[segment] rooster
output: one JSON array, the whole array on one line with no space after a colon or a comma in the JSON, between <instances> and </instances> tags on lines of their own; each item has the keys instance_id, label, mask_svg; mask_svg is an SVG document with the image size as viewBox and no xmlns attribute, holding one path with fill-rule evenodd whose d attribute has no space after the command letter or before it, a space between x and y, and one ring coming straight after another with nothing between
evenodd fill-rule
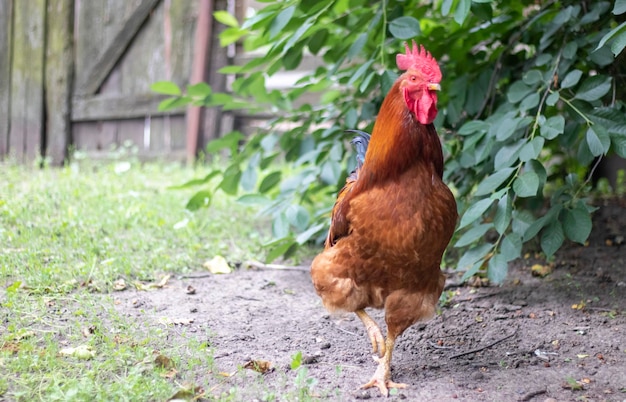
<instances>
[{"instance_id":1,"label":"rooster","mask_svg":"<svg viewBox=\"0 0 626 402\"><path fill-rule=\"evenodd\" d=\"M440 88L441 70L431 54L413 42L412 47L407 44L405 53L396 55L398 69L405 71L396 81L383 101L370 138L365 132L356 137L357 166L339 193L331 214L331 223L324 249L312 262L311 275L314 286L327 310L354 312L364 324L378 365L373 377L362 388L376 387L387 397L390 388L405 388L407 384L392 382L390 369L393 349L397 338L409 327L418 321L433 317L446 278L440 270L442 256L453 234L458 217L455 198L442 180L444 163L441 142L432 123L437 115L437 92ZM386 339L377 324L364 310L369 307L385 310Z\"/></svg>"}]
</instances>

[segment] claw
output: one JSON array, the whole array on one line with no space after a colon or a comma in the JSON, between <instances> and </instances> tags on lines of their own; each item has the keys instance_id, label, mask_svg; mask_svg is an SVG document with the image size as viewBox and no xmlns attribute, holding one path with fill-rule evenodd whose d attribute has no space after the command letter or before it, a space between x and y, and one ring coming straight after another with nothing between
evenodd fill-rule
<instances>
[{"instance_id":1,"label":"claw","mask_svg":"<svg viewBox=\"0 0 626 402\"><path fill-rule=\"evenodd\" d=\"M375 375L369 382L361 386L362 389L366 389L374 387L378 388L383 396L387 397L389 394L389 388L404 389L408 386L404 383L397 383L390 380L386 380L378 378Z\"/></svg>"}]
</instances>

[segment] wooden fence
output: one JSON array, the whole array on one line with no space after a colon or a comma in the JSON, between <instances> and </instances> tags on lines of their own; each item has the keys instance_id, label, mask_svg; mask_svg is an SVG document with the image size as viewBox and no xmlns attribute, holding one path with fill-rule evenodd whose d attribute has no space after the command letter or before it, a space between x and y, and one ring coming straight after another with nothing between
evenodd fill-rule
<instances>
[{"instance_id":1,"label":"wooden fence","mask_svg":"<svg viewBox=\"0 0 626 402\"><path fill-rule=\"evenodd\" d=\"M111 147L129 141L138 147L139 156L179 158L190 157L209 140L230 129L218 110L208 110L201 113L185 111L163 113L156 110L161 97L151 92L150 85L159 80L171 80L182 86L188 85L195 70L194 79L206 81L217 91L225 90L225 78L216 71L229 62L225 50L220 48L217 36L222 28L210 15L213 11L227 8L228 0L0 0L0 159L10 156L20 161L30 161L40 156L50 158L55 165L65 160L72 148L94 155L107 155Z\"/></svg>"}]
</instances>

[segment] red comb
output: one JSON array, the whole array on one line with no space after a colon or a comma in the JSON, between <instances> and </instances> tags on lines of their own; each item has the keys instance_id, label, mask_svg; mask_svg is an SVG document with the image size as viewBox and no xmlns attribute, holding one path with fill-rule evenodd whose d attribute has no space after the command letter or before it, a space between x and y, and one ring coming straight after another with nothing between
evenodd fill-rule
<instances>
[{"instance_id":1,"label":"red comb","mask_svg":"<svg viewBox=\"0 0 626 402\"><path fill-rule=\"evenodd\" d=\"M422 46L418 47L414 40L412 42L412 49L410 49L408 43L405 43L406 54L398 54L396 57L397 67L401 70L407 70L412 67L417 68L422 66L425 64L437 63L436 62L432 55Z\"/></svg>"}]
</instances>

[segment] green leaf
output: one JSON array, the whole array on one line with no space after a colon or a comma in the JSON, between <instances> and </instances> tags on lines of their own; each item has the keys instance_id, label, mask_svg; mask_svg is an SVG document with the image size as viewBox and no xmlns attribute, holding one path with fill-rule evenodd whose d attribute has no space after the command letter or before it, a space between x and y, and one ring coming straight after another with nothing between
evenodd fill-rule
<instances>
[{"instance_id":1,"label":"green leaf","mask_svg":"<svg viewBox=\"0 0 626 402\"><path fill-rule=\"evenodd\" d=\"M607 77L602 75L597 75L588 78L582 83L577 92L574 99L578 99L586 101L593 101L597 100L601 98L608 93L611 88L611 77Z\"/></svg>"},{"instance_id":2,"label":"green leaf","mask_svg":"<svg viewBox=\"0 0 626 402\"><path fill-rule=\"evenodd\" d=\"M534 108L539 104L540 98L539 94L535 92L536 93L532 93L525 98L524 99L520 104L519 108L521 111L525 111Z\"/></svg>"},{"instance_id":3,"label":"green leaf","mask_svg":"<svg viewBox=\"0 0 626 402\"><path fill-rule=\"evenodd\" d=\"M592 224L591 216L588 210L582 205L578 205L573 209L565 209L563 212L563 228L566 236L571 240L579 243L584 244L591 232Z\"/></svg>"},{"instance_id":4,"label":"green leaf","mask_svg":"<svg viewBox=\"0 0 626 402\"><path fill-rule=\"evenodd\" d=\"M275 187L281 180L283 174L279 171L275 171L267 175L261 182L259 186L259 192L263 194L267 193L269 191Z\"/></svg>"},{"instance_id":5,"label":"green leaf","mask_svg":"<svg viewBox=\"0 0 626 402\"><path fill-rule=\"evenodd\" d=\"M551 106L557 105L556 104L560 98L560 95L558 91L554 91L556 92L552 92L546 99L546 105Z\"/></svg>"},{"instance_id":6,"label":"green leaf","mask_svg":"<svg viewBox=\"0 0 626 402\"><path fill-rule=\"evenodd\" d=\"M158 111L165 111L172 110L180 108L185 107L192 102L191 98L187 97L177 97L165 99L159 103Z\"/></svg>"},{"instance_id":7,"label":"green leaf","mask_svg":"<svg viewBox=\"0 0 626 402\"><path fill-rule=\"evenodd\" d=\"M206 149L207 153L212 154L216 153L224 149L230 149L231 154L235 154L240 142L244 137L244 135L238 131L232 131L224 136L211 141L207 144Z\"/></svg>"},{"instance_id":8,"label":"green leaf","mask_svg":"<svg viewBox=\"0 0 626 402\"><path fill-rule=\"evenodd\" d=\"M417 37L420 33L420 25L418 20L413 17L409 16L403 16L395 19L390 22L388 26L389 31L396 39L405 40Z\"/></svg>"},{"instance_id":9,"label":"green leaf","mask_svg":"<svg viewBox=\"0 0 626 402\"><path fill-rule=\"evenodd\" d=\"M328 36L328 29L320 29L312 35L309 40L308 45L309 49L312 54L316 55L320 50L326 43Z\"/></svg>"},{"instance_id":10,"label":"green leaf","mask_svg":"<svg viewBox=\"0 0 626 402\"><path fill-rule=\"evenodd\" d=\"M348 86L352 86L359 78L361 78L370 67L373 64L374 60L371 60L361 65L350 78L347 84Z\"/></svg>"},{"instance_id":11,"label":"green leaf","mask_svg":"<svg viewBox=\"0 0 626 402\"><path fill-rule=\"evenodd\" d=\"M519 158L521 162L526 162L532 159L536 159L539 155L546 140L542 137L535 137L529 142L524 145L520 150Z\"/></svg>"},{"instance_id":12,"label":"green leaf","mask_svg":"<svg viewBox=\"0 0 626 402\"><path fill-rule=\"evenodd\" d=\"M494 168L498 170L506 168L512 165L517 161L521 147L526 143L526 139L522 139L511 145L504 146L497 152L494 158Z\"/></svg>"},{"instance_id":13,"label":"green leaf","mask_svg":"<svg viewBox=\"0 0 626 402\"><path fill-rule=\"evenodd\" d=\"M181 91L179 87L175 83L168 81L160 81L153 83L150 87L152 91L166 95L177 96L181 95Z\"/></svg>"},{"instance_id":14,"label":"green leaf","mask_svg":"<svg viewBox=\"0 0 626 402\"><path fill-rule=\"evenodd\" d=\"M299 368L302 364L302 354L299 350L292 358L291 364L290 366L291 370L295 370Z\"/></svg>"},{"instance_id":15,"label":"green leaf","mask_svg":"<svg viewBox=\"0 0 626 402\"><path fill-rule=\"evenodd\" d=\"M547 258L552 257L556 251L560 248L563 243L565 239L563 231L561 224L558 220L555 220L544 229L541 238L541 247Z\"/></svg>"},{"instance_id":16,"label":"green leaf","mask_svg":"<svg viewBox=\"0 0 626 402\"><path fill-rule=\"evenodd\" d=\"M502 183L509 178L511 173L516 169L512 167L508 167L497 171L491 175L486 178L485 180L481 181L476 191L475 195L480 196L488 194L496 190Z\"/></svg>"},{"instance_id":17,"label":"green leaf","mask_svg":"<svg viewBox=\"0 0 626 402\"><path fill-rule=\"evenodd\" d=\"M296 237L296 242L301 245L307 242L310 238L316 234L320 233L325 227L326 226L324 223L320 223L322 224L315 225L308 228L308 229L301 233Z\"/></svg>"},{"instance_id":18,"label":"green leaf","mask_svg":"<svg viewBox=\"0 0 626 402\"><path fill-rule=\"evenodd\" d=\"M462 25L467 17L469 13L471 6L472 0L459 0L457 6L456 11L455 9L454 20L460 25Z\"/></svg>"},{"instance_id":19,"label":"green leaf","mask_svg":"<svg viewBox=\"0 0 626 402\"><path fill-rule=\"evenodd\" d=\"M195 211L203 207L208 207L210 204L212 196L211 192L207 190L202 190L195 193L188 201L185 208L191 211Z\"/></svg>"},{"instance_id":20,"label":"green leaf","mask_svg":"<svg viewBox=\"0 0 626 402\"><path fill-rule=\"evenodd\" d=\"M474 227L473 227L464 233L458 240L454 245L454 247L460 248L468 245L474 242L482 237L489 229L494 226L491 224L480 224Z\"/></svg>"},{"instance_id":21,"label":"green leaf","mask_svg":"<svg viewBox=\"0 0 626 402\"><path fill-rule=\"evenodd\" d=\"M493 202L493 200L489 198L485 198L474 203L466 210L461 219L458 229L461 229L466 226L470 224L482 216L483 213L490 207Z\"/></svg>"},{"instance_id":22,"label":"green leaf","mask_svg":"<svg viewBox=\"0 0 626 402\"><path fill-rule=\"evenodd\" d=\"M243 195L236 200L236 202L245 205L259 205L264 206L268 205L271 201L268 197L260 194L247 194Z\"/></svg>"},{"instance_id":23,"label":"green leaf","mask_svg":"<svg viewBox=\"0 0 626 402\"><path fill-rule=\"evenodd\" d=\"M286 216L284 211L275 216L272 225L272 232L275 238L283 238L288 236L289 232L289 223Z\"/></svg>"},{"instance_id":24,"label":"green leaf","mask_svg":"<svg viewBox=\"0 0 626 402\"><path fill-rule=\"evenodd\" d=\"M576 69L571 71L570 71L561 82L561 88L569 88L575 86L580 80L583 74L581 70Z\"/></svg>"},{"instance_id":25,"label":"green leaf","mask_svg":"<svg viewBox=\"0 0 626 402\"><path fill-rule=\"evenodd\" d=\"M203 82L199 82L201 83L194 84L187 87L187 94L193 97L204 98L210 95L212 91L211 87L207 84Z\"/></svg>"},{"instance_id":26,"label":"green leaf","mask_svg":"<svg viewBox=\"0 0 626 402\"><path fill-rule=\"evenodd\" d=\"M528 87L523 81L517 81L511 85L507 94L507 98L509 102L515 104L519 102L532 92L532 88Z\"/></svg>"},{"instance_id":27,"label":"green leaf","mask_svg":"<svg viewBox=\"0 0 626 402\"><path fill-rule=\"evenodd\" d=\"M236 195L237 193L242 174L240 167L236 164L235 164L228 167L224 173L222 181L219 185L218 188L222 189L226 194L232 195Z\"/></svg>"},{"instance_id":28,"label":"green leaf","mask_svg":"<svg viewBox=\"0 0 626 402\"><path fill-rule=\"evenodd\" d=\"M620 15L626 12L626 0L616 0L612 12L615 15Z\"/></svg>"},{"instance_id":29,"label":"green leaf","mask_svg":"<svg viewBox=\"0 0 626 402\"><path fill-rule=\"evenodd\" d=\"M543 80L543 76L542 72L536 69L534 69L527 71L523 76L523 82L528 85L531 86L539 83Z\"/></svg>"},{"instance_id":30,"label":"green leaf","mask_svg":"<svg viewBox=\"0 0 626 402\"><path fill-rule=\"evenodd\" d=\"M601 48L610 40L615 36L622 32L626 29L626 21L625 21L620 24L620 25L613 29L605 35L603 37L598 44L599 45L595 48L595 52Z\"/></svg>"},{"instance_id":31,"label":"green leaf","mask_svg":"<svg viewBox=\"0 0 626 402\"><path fill-rule=\"evenodd\" d=\"M622 51L626 45L626 29L624 29L616 35L611 45L611 50L615 57L617 57Z\"/></svg>"},{"instance_id":32,"label":"green leaf","mask_svg":"<svg viewBox=\"0 0 626 402\"><path fill-rule=\"evenodd\" d=\"M548 118L540 127L540 132L542 136L549 140L553 139L562 134L563 134L565 125L565 120L562 115L558 115Z\"/></svg>"},{"instance_id":33,"label":"green leaf","mask_svg":"<svg viewBox=\"0 0 626 402\"><path fill-rule=\"evenodd\" d=\"M589 149L593 156L598 156L607 153L610 147L610 137L605 128L597 124L594 124L587 129L586 136L587 145L589 146Z\"/></svg>"},{"instance_id":34,"label":"green leaf","mask_svg":"<svg viewBox=\"0 0 626 402\"><path fill-rule=\"evenodd\" d=\"M219 34L220 44L221 47L225 47L236 42L249 32L245 30L240 28L231 27L224 30Z\"/></svg>"},{"instance_id":35,"label":"green leaf","mask_svg":"<svg viewBox=\"0 0 626 402\"><path fill-rule=\"evenodd\" d=\"M258 175L255 167L248 165L248 167L242 172L241 181L240 183L243 190L246 191L252 191L256 184Z\"/></svg>"},{"instance_id":36,"label":"green leaf","mask_svg":"<svg viewBox=\"0 0 626 402\"><path fill-rule=\"evenodd\" d=\"M352 44L349 49L347 55L349 60L350 59L351 59L358 55L359 55L366 43L368 38L368 34L366 33L361 33L357 38Z\"/></svg>"},{"instance_id":37,"label":"green leaf","mask_svg":"<svg viewBox=\"0 0 626 402\"><path fill-rule=\"evenodd\" d=\"M284 237L266 247L270 249L267 255L266 260L268 262L272 262L277 258L287 253L296 243L294 239L290 237Z\"/></svg>"},{"instance_id":38,"label":"green leaf","mask_svg":"<svg viewBox=\"0 0 626 402\"><path fill-rule=\"evenodd\" d=\"M496 254L489 259L487 274L488 278L492 283L497 284L501 284L507 276L508 268L508 263L506 258L501 254Z\"/></svg>"},{"instance_id":39,"label":"green leaf","mask_svg":"<svg viewBox=\"0 0 626 402\"><path fill-rule=\"evenodd\" d=\"M210 182L210 180L219 175L223 173L219 170L213 170L208 174L204 177L200 179L193 179L188 181L181 185L171 186L167 188L169 189L176 190L180 189L184 189L206 184Z\"/></svg>"},{"instance_id":40,"label":"green leaf","mask_svg":"<svg viewBox=\"0 0 626 402\"><path fill-rule=\"evenodd\" d=\"M296 5L292 5L282 10L274 19L271 24L269 28L269 38L272 39L276 37L286 26L290 21L293 16L296 9Z\"/></svg>"},{"instance_id":41,"label":"green leaf","mask_svg":"<svg viewBox=\"0 0 626 402\"><path fill-rule=\"evenodd\" d=\"M476 132L485 131L485 132L489 130L490 125L484 121L478 120L469 120L458 130L458 134L464 136L472 134Z\"/></svg>"},{"instance_id":42,"label":"green leaf","mask_svg":"<svg viewBox=\"0 0 626 402\"><path fill-rule=\"evenodd\" d=\"M289 224L295 227L298 231L302 231L306 229L309 223L309 219L310 219L308 211L303 207L299 205L295 205L291 204L293 205L289 205L285 211L285 215Z\"/></svg>"},{"instance_id":43,"label":"green leaf","mask_svg":"<svg viewBox=\"0 0 626 402\"><path fill-rule=\"evenodd\" d=\"M518 258L521 256L522 246L522 240L520 236L516 233L510 233L502 239L501 246L501 253L505 258L507 262Z\"/></svg>"},{"instance_id":44,"label":"green leaf","mask_svg":"<svg viewBox=\"0 0 626 402\"><path fill-rule=\"evenodd\" d=\"M539 187L539 179L537 175L534 171L526 171L521 175L517 177L513 184L513 189L518 197L531 197L536 195Z\"/></svg>"},{"instance_id":45,"label":"green leaf","mask_svg":"<svg viewBox=\"0 0 626 402\"><path fill-rule=\"evenodd\" d=\"M494 218L494 226L496 230L500 235L504 234L510 223L512 219L512 200L506 192L504 196L499 199L497 206L496 212Z\"/></svg>"},{"instance_id":46,"label":"green leaf","mask_svg":"<svg viewBox=\"0 0 626 402\"><path fill-rule=\"evenodd\" d=\"M339 162L333 160L329 160L322 164L320 173L320 177L324 183L336 185L338 183L341 172L341 166Z\"/></svg>"},{"instance_id":47,"label":"green leaf","mask_svg":"<svg viewBox=\"0 0 626 402\"><path fill-rule=\"evenodd\" d=\"M213 14L214 18L219 22L227 26L232 27L238 27L239 25L237 19L232 15L226 11L215 11Z\"/></svg>"},{"instance_id":48,"label":"green leaf","mask_svg":"<svg viewBox=\"0 0 626 402\"><path fill-rule=\"evenodd\" d=\"M616 154L623 158L626 158L626 135L617 134L613 134L611 137L613 148Z\"/></svg>"},{"instance_id":49,"label":"green leaf","mask_svg":"<svg viewBox=\"0 0 626 402\"><path fill-rule=\"evenodd\" d=\"M492 249L493 245L489 243L485 243L478 246L472 248L465 253L459 260L457 267L458 270L465 271L469 269L473 265L483 259Z\"/></svg>"}]
</instances>

